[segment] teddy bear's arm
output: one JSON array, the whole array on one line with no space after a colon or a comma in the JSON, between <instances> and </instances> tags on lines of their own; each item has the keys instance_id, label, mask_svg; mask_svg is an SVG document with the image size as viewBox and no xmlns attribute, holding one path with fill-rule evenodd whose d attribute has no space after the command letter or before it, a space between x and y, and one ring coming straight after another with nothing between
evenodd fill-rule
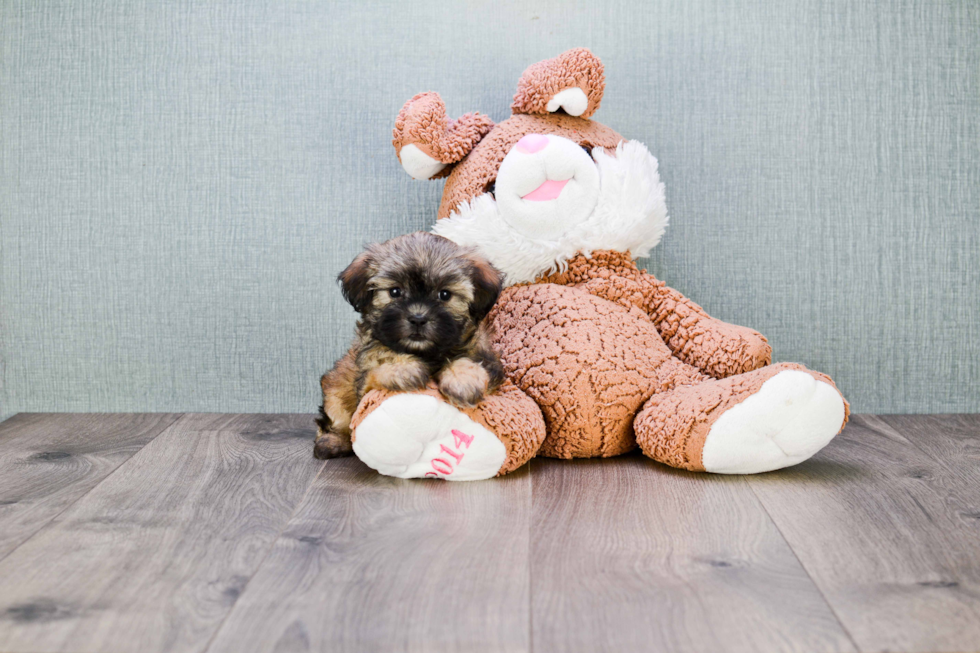
<instances>
[{"instance_id":1,"label":"teddy bear's arm","mask_svg":"<svg viewBox=\"0 0 980 653\"><path fill-rule=\"evenodd\" d=\"M635 306L650 316L666 344L677 358L714 378L724 378L763 367L771 362L771 349L764 336L752 329L727 323L711 317L698 305L647 272L638 269L628 253L596 250L590 257L579 255L568 261L565 271L539 279L541 281L579 287L595 295L628 307Z\"/></svg>"},{"instance_id":2,"label":"teddy bear's arm","mask_svg":"<svg viewBox=\"0 0 980 653\"><path fill-rule=\"evenodd\" d=\"M698 305L643 270L633 277L597 277L576 285L592 294L626 306L636 306L650 316L662 338L675 356L683 362L693 366L709 376L720 379L760 368L771 363L771 349L764 336L750 328L727 323L711 317Z\"/></svg>"},{"instance_id":3,"label":"teddy bear's arm","mask_svg":"<svg viewBox=\"0 0 980 653\"><path fill-rule=\"evenodd\" d=\"M647 305L644 310L650 315L666 344L679 359L698 368L704 373L719 379L754 370L768 365L771 361L771 348L764 336L750 328L727 323L711 317L698 305L646 272L641 272L641 281L646 288Z\"/></svg>"}]
</instances>

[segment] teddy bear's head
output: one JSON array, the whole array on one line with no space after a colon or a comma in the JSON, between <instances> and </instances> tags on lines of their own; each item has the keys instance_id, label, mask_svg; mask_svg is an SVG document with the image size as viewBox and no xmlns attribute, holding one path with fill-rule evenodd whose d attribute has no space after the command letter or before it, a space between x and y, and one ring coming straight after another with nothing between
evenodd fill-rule
<instances>
[{"instance_id":1,"label":"teddy bear's head","mask_svg":"<svg viewBox=\"0 0 980 653\"><path fill-rule=\"evenodd\" d=\"M416 179L447 178L434 231L462 245L475 246L507 275L508 283L520 283L561 267L569 257L599 249L629 250L636 256L645 256L661 237L668 220L656 161L638 141L626 141L610 128L589 119L600 106L605 85L602 62L588 50L580 47L529 67L522 76L512 106L513 116L496 125L486 116L475 112L450 121L438 93L419 93L404 105L396 121L392 140L403 168Z\"/></svg>"}]
</instances>

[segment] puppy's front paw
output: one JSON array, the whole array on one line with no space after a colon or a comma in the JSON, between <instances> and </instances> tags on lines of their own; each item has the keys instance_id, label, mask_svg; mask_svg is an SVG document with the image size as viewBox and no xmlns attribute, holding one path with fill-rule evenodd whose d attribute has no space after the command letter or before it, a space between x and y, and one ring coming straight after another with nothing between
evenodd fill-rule
<instances>
[{"instance_id":1,"label":"puppy's front paw","mask_svg":"<svg viewBox=\"0 0 980 653\"><path fill-rule=\"evenodd\" d=\"M449 402L455 406L469 408L477 405L483 398L488 389L489 376L486 370L479 364L469 359L457 359L441 372L439 380L439 389Z\"/></svg>"},{"instance_id":2,"label":"puppy's front paw","mask_svg":"<svg viewBox=\"0 0 980 653\"><path fill-rule=\"evenodd\" d=\"M353 454L352 442L350 437L331 432L325 432L321 429L318 429L314 447L314 457L318 459L328 459L351 455Z\"/></svg>"},{"instance_id":3,"label":"puppy's front paw","mask_svg":"<svg viewBox=\"0 0 980 653\"><path fill-rule=\"evenodd\" d=\"M430 376L427 367L419 361L398 363L385 363L372 370L368 385L368 389L375 387L396 392L404 392L420 390L424 389L430 380Z\"/></svg>"}]
</instances>

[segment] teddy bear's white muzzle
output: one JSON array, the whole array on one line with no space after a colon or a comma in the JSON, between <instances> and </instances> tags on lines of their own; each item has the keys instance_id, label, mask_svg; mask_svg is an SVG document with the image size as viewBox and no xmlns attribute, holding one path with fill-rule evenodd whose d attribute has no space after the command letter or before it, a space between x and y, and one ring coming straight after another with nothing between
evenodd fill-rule
<instances>
[{"instance_id":1,"label":"teddy bear's white muzzle","mask_svg":"<svg viewBox=\"0 0 980 653\"><path fill-rule=\"evenodd\" d=\"M557 240L571 227L587 219L595 208L599 194L599 175L595 163L582 147L567 139L552 135L529 134L523 137L506 156L498 172L494 194L502 218L524 236L539 240Z\"/></svg>"}]
</instances>

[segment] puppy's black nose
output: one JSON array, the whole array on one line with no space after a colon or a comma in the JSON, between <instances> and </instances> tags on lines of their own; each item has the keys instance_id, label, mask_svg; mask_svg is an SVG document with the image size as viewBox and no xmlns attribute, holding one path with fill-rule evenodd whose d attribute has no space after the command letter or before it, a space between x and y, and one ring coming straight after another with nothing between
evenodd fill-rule
<instances>
[{"instance_id":1,"label":"puppy's black nose","mask_svg":"<svg viewBox=\"0 0 980 653\"><path fill-rule=\"evenodd\" d=\"M409 314L408 319L409 323L416 327L420 327L424 326L427 322L427 316L419 314Z\"/></svg>"}]
</instances>

